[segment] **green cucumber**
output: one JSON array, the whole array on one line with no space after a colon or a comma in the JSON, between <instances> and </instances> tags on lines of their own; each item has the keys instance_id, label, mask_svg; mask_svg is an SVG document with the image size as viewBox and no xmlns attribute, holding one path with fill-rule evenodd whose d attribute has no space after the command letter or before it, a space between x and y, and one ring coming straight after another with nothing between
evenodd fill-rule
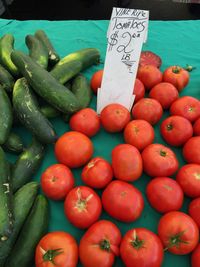
<instances>
[{"instance_id":1,"label":"green cucumber","mask_svg":"<svg viewBox=\"0 0 200 267\"><path fill-rule=\"evenodd\" d=\"M10 133L6 141L3 145L3 149L9 152L16 153L21 153L24 149L24 145L21 138L20 137L20 136L13 132L10 132Z\"/></svg>"},{"instance_id":2,"label":"green cucumber","mask_svg":"<svg viewBox=\"0 0 200 267\"><path fill-rule=\"evenodd\" d=\"M16 82L14 86L13 93L13 104L14 110L16 113L22 125L24 125L32 134L36 136L38 140L42 143L53 143L56 141L57 137L52 125L51 124L45 116L41 113L36 101L36 98L34 97L30 87L25 78L21 78L16 81Z\"/></svg>"},{"instance_id":3,"label":"green cucumber","mask_svg":"<svg viewBox=\"0 0 200 267\"><path fill-rule=\"evenodd\" d=\"M47 104L40 107L41 114L42 113L45 117L50 119L51 118L55 118L59 116L60 114L60 112L53 107Z\"/></svg>"},{"instance_id":4,"label":"green cucumber","mask_svg":"<svg viewBox=\"0 0 200 267\"><path fill-rule=\"evenodd\" d=\"M5 158L5 154L2 148L0 146L0 202L1 206L0 213L0 251L2 245L9 237L12 233L13 225L13 209L12 203L13 205L12 191L12 187L10 179L10 170L9 165Z\"/></svg>"},{"instance_id":5,"label":"green cucumber","mask_svg":"<svg viewBox=\"0 0 200 267\"><path fill-rule=\"evenodd\" d=\"M44 155L44 146L40 143L36 140L38 139L33 138L32 142L18 157L12 169L12 173L11 177L12 179L13 193L17 190L22 186L28 182L29 182L31 178L36 172L39 168L42 162Z\"/></svg>"},{"instance_id":6,"label":"green cucumber","mask_svg":"<svg viewBox=\"0 0 200 267\"><path fill-rule=\"evenodd\" d=\"M2 36L0 40L0 63L14 76L18 76L19 74L19 72L17 68L13 62L12 63L11 54L13 50L14 52L14 36L11 34L6 34Z\"/></svg>"},{"instance_id":7,"label":"green cucumber","mask_svg":"<svg viewBox=\"0 0 200 267\"><path fill-rule=\"evenodd\" d=\"M0 116L0 144L4 144L8 137L12 126L13 118L12 108L10 100L7 94L4 89L0 86L0 111L1 109Z\"/></svg>"},{"instance_id":8,"label":"green cucumber","mask_svg":"<svg viewBox=\"0 0 200 267\"><path fill-rule=\"evenodd\" d=\"M15 220L14 222L12 234L3 244L0 248L0 266L4 266L5 261L13 247L21 228L22 228L23 224L29 213L36 197L39 186L40 185L36 182L30 182L25 185L18 190L14 195L13 204L13 212Z\"/></svg>"},{"instance_id":9,"label":"green cucumber","mask_svg":"<svg viewBox=\"0 0 200 267\"><path fill-rule=\"evenodd\" d=\"M47 232L48 224L48 203L46 198L42 195L38 195L35 201L30 213L21 230L18 238L6 262L5 267L30 267L33 262L35 253L35 249L39 241L42 237Z\"/></svg>"},{"instance_id":10,"label":"green cucumber","mask_svg":"<svg viewBox=\"0 0 200 267\"><path fill-rule=\"evenodd\" d=\"M56 51L55 50L53 46L46 33L42 30L38 30L35 32L35 36L38 40L42 41L41 42L47 50L48 51L49 59L51 65L55 65L59 60L60 58Z\"/></svg>"},{"instance_id":11,"label":"green cucumber","mask_svg":"<svg viewBox=\"0 0 200 267\"><path fill-rule=\"evenodd\" d=\"M80 109L79 102L72 92L62 85L47 71L34 62L31 58L20 51L14 51L11 55L12 60L17 66L21 72L28 81L32 87L36 92L39 95L51 105L57 109L64 113L68 113L68 112L72 113L77 111Z\"/></svg>"},{"instance_id":12,"label":"green cucumber","mask_svg":"<svg viewBox=\"0 0 200 267\"><path fill-rule=\"evenodd\" d=\"M29 56L37 63L42 67L45 69L47 69L48 65L48 52L46 48L42 43L42 42L35 37L36 36L31 35L27 35L25 39L26 44L29 49Z\"/></svg>"},{"instance_id":13,"label":"green cucumber","mask_svg":"<svg viewBox=\"0 0 200 267\"><path fill-rule=\"evenodd\" d=\"M55 77L60 83L64 84L80 72L89 67L95 64L98 64L100 59L100 54L98 49L94 48L84 48L86 49L79 50L66 56L59 61L50 72L54 78Z\"/></svg>"},{"instance_id":14,"label":"green cucumber","mask_svg":"<svg viewBox=\"0 0 200 267\"><path fill-rule=\"evenodd\" d=\"M14 79L12 75L1 65L0 66L0 84L3 88L8 93L12 92L14 84Z\"/></svg>"}]
</instances>

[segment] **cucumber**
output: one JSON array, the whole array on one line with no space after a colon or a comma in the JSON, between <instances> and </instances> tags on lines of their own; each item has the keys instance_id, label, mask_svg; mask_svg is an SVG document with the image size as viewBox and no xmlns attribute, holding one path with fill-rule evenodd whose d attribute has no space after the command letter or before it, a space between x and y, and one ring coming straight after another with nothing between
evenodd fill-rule
<instances>
[{"instance_id":1,"label":"cucumber","mask_svg":"<svg viewBox=\"0 0 200 267\"><path fill-rule=\"evenodd\" d=\"M52 76L56 78L60 83L64 84L80 72L89 67L95 64L98 64L100 60L100 55L99 51L95 48L84 48L86 49L79 50L66 56L59 61L53 68L50 72Z\"/></svg>"},{"instance_id":2,"label":"cucumber","mask_svg":"<svg viewBox=\"0 0 200 267\"><path fill-rule=\"evenodd\" d=\"M48 65L48 52L46 48L42 43L42 42L35 37L36 36L31 35L27 35L25 39L26 44L29 49L29 56L37 63L42 67L45 69L47 69Z\"/></svg>"},{"instance_id":3,"label":"cucumber","mask_svg":"<svg viewBox=\"0 0 200 267\"><path fill-rule=\"evenodd\" d=\"M88 107L91 101L92 97L92 91L90 86L85 76L81 74L80 74L76 76L72 82L72 87L71 91L72 91L79 101L81 108L85 108Z\"/></svg>"},{"instance_id":4,"label":"cucumber","mask_svg":"<svg viewBox=\"0 0 200 267\"><path fill-rule=\"evenodd\" d=\"M0 66L0 84L7 93L8 93L12 92L13 89L14 83L15 82L13 77L1 64Z\"/></svg>"},{"instance_id":5,"label":"cucumber","mask_svg":"<svg viewBox=\"0 0 200 267\"><path fill-rule=\"evenodd\" d=\"M65 87L65 86L60 84L49 72L45 70L33 61L31 58L20 51L14 51L11 55L12 60L17 66L21 72L28 81L32 87L36 92L39 95L51 105L62 112L65 113L71 112L72 113L77 111L80 109L79 102L72 92Z\"/></svg>"},{"instance_id":6,"label":"cucumber","mask_svg":"<svg viewBox=\"0 0 200 267\"><path fill-rule=\"evenodd\" d=\"M55 118L59 116L60 114L60 112L53 107L47 104L40 107L40 109L41 113L47 118Z\"/></svg>"},{"instance_id":7,"label":"cucumber","mask_svg":"<svg viewBox=\"0 0 200 267\"><path fill-rule=\"evenodd\" d=\"M21 230L18 238L6 262L5 267L30 267L33 261L36 247L39 241L44 234L46 234L48 226L48 203L46 198L42 195L38 195L35 201L30 213L23 226Z\"/></svg>"},{"instance_id":8,"label":"cucumber","mask_svg":"<svg viewBox=\"0 0 200 267\"><path fill-rule=\"evenodd\" d=\"M11 176L12 180L13 192L14 192L19 189L19 188L25 184L30 181L30 179L33 175L39 168L42 162L44 155L44 146L40 143L36 140L38 139L33 138L32 142L18 157L12 169L12 174Z\"/></svg>"},{"instance_id":9,"label":"cucumber","mask_svg":"<svg viewBox=\"0 0 200 267\"><path fill-rule=\"evenodd\" d=\"M1 206L0 213L0 251L2 245L9 237L12 233L13 225L13 209L12 205L13 201L12 194L12 187L10 179L10 172L9 165L6 160L5 158L5 154L2 148L0 146L0 202Z\"/></svg>"},{"instance_id":10,"label":"cucumber","mask_svg":"<svg viewBox=\"0 0 200 267\"><path fill-rule=\"evenodd\" d=\"M13 118L12 108L10 100L7 94L4 89L0 86L0 145L3 144L4 144L8 137L12 126Z\"/></svg>"},{"instance_id":11,"label":"cucumber","mask_svg":"<svg viewBox=\"0 0 200 267\"><path fill-rule=\"evenodd\" d=\"M59 60L60 58L58 54L57 54L55 50L46 33L42 30L38 30L35 32L35 36L38 40L42 41L41 42L47 50L48 52L49 60L51 65L55 65Z\"/></svg>"},{"instance_id":12,"label":"cucumber","mask_svg":"<svg viewBox=\"0 0 200 267\"><path fill-rule=\"evenodd\" d=\"M20 136L13 132L10 132L10 133L6 141L3 145L3 149L9 152L16 153L21 153L24 149L24 145L21 138L20 137Z\"/></svg>"},{"instance_id":13,"label":"cucumber","mask_svg":"<svg viewBox=\"0 0 200 267\"><path fill-rule=\"evenodd\" d=\"M25 78L21 78L16 81L16 82L14 86L13 93L13 104L14 110L16 113L22 125L23 125L42 143L53 143L56 141L57 137L52 125L51 124L45 116L41 113L36 101L36 98L34 97L30 87Z\"/></svg>"},{"instance_id":14,"label":"cucumber","mask_svg":"<svg viewBox=\"0 0 200 267\"><path fill-rule=\"evenodd\" d=\"M12 61L11 56L11 54L14 49L14 36L11 34L6 34L2 36L0 40L0 63L14 76L18 76L19 74L19 72L17 68Z\"/></svg>"},{"instance_id":15,"label":"cucumber","mask_svg":"<svg viewBox=\"0 0 200 267\"><path fill-rule=\"evenodd\" d=\"M18 190L14 195L13 204L13 212L15 220L14 222L12 234L3 244L0 248L0 266L4 266L5 261L9 254L16 240L21 228L22 228L23 224L29 213L36 197L39 186L40 185L36 182L30 182L25 185Z\"/></svg>"}]
</instances>

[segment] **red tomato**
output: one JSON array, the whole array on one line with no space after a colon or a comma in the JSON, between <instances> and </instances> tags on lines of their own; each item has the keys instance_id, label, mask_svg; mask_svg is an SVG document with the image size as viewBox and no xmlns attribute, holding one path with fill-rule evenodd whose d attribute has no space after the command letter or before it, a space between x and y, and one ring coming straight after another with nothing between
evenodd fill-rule
<instances>
[{"instance_id":1,"label":"red tomato","mask_svg":"<svg viewBox=\"0 0 200 267\"><path fill-rule=\"evenodd\" d=\"M120 104L114 103L115 104L110 104L105 107L101 112L100 115L100 119L103 126L106 131L113 133L122 131L126 125L130 120L131 119L130 114L130 113L127 108L126 108Z\"/></svg>"},{"instance_id":2,"label":"red tomato","mask_svg":"<svg viewBox=\"0 0 200 267\"><path fill-rule=\"evenodd\" d=\"M181 97L172 103L171 107L170 108L170 113L173 115L177 115L182 116L189 120L190 122L194 122L196 120L200 117L200 101L197 99L193 97L189 96L185 96Z\"/></svg>"},{"instance_id":3,"label":"red tomato","mask_svg":"<svg viewBox=\"0 0 200 267\"><path fill-rule=\"evenodd\" d=\"M191 138L190 138L185 144L183 148L183 155L187 163L193 163L200 164L200 136L196 136Z\"/></svg>"},{"instance_id":4,"label":"red tomato","mask_svg":"<svg viewBox=\"0 0 200 267\"><path fill-rule=\"evenodd\" d=\"M191 123L190 122L190 121L183 117L173 115L175 116L171 116L162 121L160 128L160 131L163 138L167 143L173 146L181 146L193 136L193 128Z\"/></svg>"},{"instance_id":5,"label":"red tomato","mask_svg":"<svg viewBox=\"0 0 200 267\"><path fill-rule=\"evenodd\" d=\"M161 144L151 144L145 148L142 152L142 155L144 170L149 176L154 177L167 177L172 175L178 170L179 164L176 156L174 152L169 148Z\"/></svg>"},{"instance_id":6,"label":"red tomato","mask_svg":"<svg viewBox=\"0 0 200 267\"><path fill-rule=\"evenodd\" d=\"M104 220L100 220L92 225L86 232L80 240L79 251L80 260L84 267L112 267L114 263L115 257L119 255L119 247L121 240L121 234L117 226L110 221Z\"/></svg>"},{"instance_id":7,"label":"red tomato","mask_svg":"<svg viewBox=\"0 0 200 267\"><path fill-rule=\"evenodd\" d=\"M159 212L164 213L171 211L175 211L181 209L183 202L183 200L184 196L183 191L179 184L174 180L170 178L166 177L157 177L150 181L147 186L146 190L146 194L149 202L150 202L151 206Z\"/></svg>"},{"instance_id":8,"label":"red tomato","mask_svg":"<svg viewBox=\"0 0 200 267\"><path fill-rule=\"evenodd\" d=\"M183 190L186 195L193 198L198 197L200 197L200 165L198 164L186 164L180 168L176 176L176 179L178 183L179 183Z\"/></svg>"},{"instance_id":9,"label":"red tomato","mask_svg":"<svg viewBox=\"0 0 200 267\"><path fill-rule=\"evenodd\" d=\"M190 76L189 75L188 71L179 66L170 66L164 71L163 76L163 80L164 82L168 82L172 84L177 88L179 92L183 90L184 87L188 84Z\"/></svg>"},{"instance_id":10,"label":"red tomato","mask_svg":"<svg viewBox=\"0 0 200 267\"><path fill-rule=\"evenodd\" d=\"M145 65L143 66L139 66L137 74L137 78L141 80L147 90L151 89L152 87L161 82L162 82L162 73L156 66L150 65Z\"/></svg>"},{"instance_id":11,"label":"red tomato","mask_svg":"<svg viewBox=\"0 0 200 267\"><path fill-rule=\"evenodd\" d=\"M112 180L113 176L113 172L112 167L110 163L104 159L100 157L96 157L92 159L91 159L87 165L83 168L81 176L82 176L82 179L85 184L93 188L99 189L103 188Z\"/></svg>"},{"instance_id":12,"label":"red tomato","mask_svg":"<svg viewBox=\"0 0 200 267\"><path fill-rule=\"evenodd\" d=\"M147 121L151 124L153 125L157 123L161 118L163 113L163 110L161 105L157 100L149 98L142 98L133 106L132 111L132 115L134 119L142 119Z\"/></svg>"},{"instance_id":13,"label":"red tomato","mask_svg":"<svg viewBox=\"0 0 200 267\"><path fill-rule=\"evenodd\" d=\"M154 137L155 135L153 127L152 128L151 124L144 120L131 120L126 126L123 133L125 142L134 146L139 150L141 151L148 145L152 143L153 143Z\"/></svg>"},{"instance_id":14,"label":"red tomato","mask_svg":"<svg viewBox=\"0 0 200 267\"><path fill-rule=\"evenodd\" d=\"M175 100L178 99L179 95L179 94L175 86L172 84L166 82L162 82L154 86L151 90L149 94L149 97L155 99L161 104L163 109L168 109Z\"/></svg>"},{"instance_id":15,"label":"red tomato","mask_svg":"<svg viewBox=\"0 0 200 267\"><path fill-rule=\"evenodd\" d=\"M61 200L65 198L68 193L74 186L74 177L70 169L66 166L62 164L54 164L50 166L42 173L41 180L41 186L44 193L48 198L55 200Z\"/></svg>"},{"instance_id":16,"label":"red tomato","mask_svg":"<svg viewBox=\"0 0 200 267\"><path fill-rule=\"evenodd\" d=\"M143 210L144 206L144 201L141 192L135 187L131 184L122 181L118 181L117 180L113 181L107 186L103 192L102 197L102 202L104 210L112 217L120 221L125 222L132 222L139 218Z\"/></svg>"},{"instance_id":17,"label":"red tomato","mask_svg":"<svg viewBox=\"0 0 200 267\"><path fill-rule=\"evenodd\" d=\"M95 135L99 132L100 128L100 119L98 115L93 109L89 108L85 108L72 115L69 122L70 127L73 131L77 131L82 133L88 136L89 137L91 137Z\"/></svg>"},{"instance_id":18,"label":"red tomato","mask_svg":"<svg viewBox=\"0 0 200 267\"><path fill-rule=\"evenodd\" d=\"M35 266L38 267L51 267L55 266L64 267L76 267L78 263L78 246L76 241L73 236L72 237L69 233L58 231L54 232L49 233L42 237L42 238L37 245L35 253Z\"/></svg>"},{"instance_id":19,"label":"red tomato","mask_svg":"<svg viewBox=\"0 0 200 267\"><path fill-rule=\"evenodd\" d=\"M92 189L86 186L78 186L71 190L68 194L65 200L64 205L65 214L69 221L75 226L82 229L88 228L90 226L99 219L102 209L101 201L99 197L96 192Z\"/></svg>"},{"instance_id":20,"label":"red tomato","mask_svg":"<svg viewBox=\"0 0 200 267\"><path fill-rule=\"evenodd\" d=\"M139 179L142 174L143 167L141 155L137 148L129 144L118 144L112 151L112 165L114 173L115 178L121 180L123 180L129 182Z\"/></svg>"},{"instance_id":21,"label":"red tomato","mask_svg":"<svg viewBox=\"0 0 200 267\"><path fill-rule=\"evenodd\" d=\"M200 267L200 245L199 243L192 253L191 258L191 262L192 266L190 267Z\"/></svg>"},{"instance_id":22,"label":"red tomato","mask_svg":"<svg viewBox=\"0 0 200 267\"><path fill-rule=\"evenodd\" d=\"M200 136L200 118L196 120L193 125L193 131L195 136Z\"/></svg>"},{"instance_id":23,"label":"red tomato","mask_svg":"<svg viewBox=\"0 0 200 267\"><path fill-rule=\"evenodd\" d=\"M158 234L165 248L169 251L174 254L182 255L187 254L193 251L197 244L199 240L199 230L196 224L192 218L188 215L185 213L178 211L171 211L162 216L158 224Z\"/></svg>"},{"instance_id":24,"label":"red tomato","mask_svg":"<svg viewBox=\"0 0 200 267\"><path fill-rule=\"evenodd\" d=\"M98 71L94 73L91 79L90 84L91 87L94 93L97 94L97 91L99 87L100 89L103 75L103 70L98 70Z\"/></svg>"},{"instance_id":25,"label":"red tomato","mask_svg":"<svg viewBox=\"0 0 200 267\"><path fill-rule=\"evenodd\" d=\"M143 228L137 228L129 230L122 239L120 247L120 255L126 267L161 267L163 260L163 247L161 242L157 235L150 231L150 230Z\"/></svg>"},{"instance_id":26,"label":"red tomato","mask_svg":"<svg viewBox=\"0 0 200 267\"><path fill-rule=\"evenodd\" d=\"M144 85L140 80L136 78L135 81L133 92L134 95L135 93L135 99L134 101L135 103L139 100L145 96L145 89Z\"/></svg>"},{"instance_id":27,"label":"red tomato","mask_svg":"<svg viewBox=\"0 0 200 267\"><path fill-rule=\"evenodd\" d=\"M190 216L191 216L198 226L200 229L200 211L199 213L200 209L200 197L194 199L190 202L188 211Z\"/></svg>"},{"instance_id":28,"label":"red tomato","mask_svg":"<svg viewBox=\"0 0 200 267\"><path fill-rule=\"evenodd\" d=\"M71 168L75 168L80 167L84 165L89 161L92 156L93 152L93 145L90 139L85 135L81 133L74 131L69 131L71 132L64 133L57 141L55 145L55 155L57 159L59 162L64 164Z\"/></svg>"}]
</instances>

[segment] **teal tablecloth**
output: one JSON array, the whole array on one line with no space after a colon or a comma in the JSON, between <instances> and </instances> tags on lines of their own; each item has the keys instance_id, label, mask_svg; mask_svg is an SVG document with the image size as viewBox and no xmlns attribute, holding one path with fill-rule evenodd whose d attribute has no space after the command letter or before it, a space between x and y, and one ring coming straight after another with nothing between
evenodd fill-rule
<instances>
[{"instance_id":1,"label":"teal tablecloth","mask_svg":"<svg viewBox=\"0 0 200 267\"><path fill-rule=\"evenodd\" d=\"M148 40L143 49L153 51L162 57L163 63L161 69L162 70L171 65L177 64L184 66L189 63L197 68L191 74L191 80L188 86L184 90L180 95L191 95L196 97L200 97L200 21L196 21L150 21L149 28ZM95 47L99 49L101 53L101 61L104 62L106 49L106 34L108 25L108 21L27 21L5 20L0 20L0 34L11 33L15 36L15 48L28 52L24 42L26 34L33 34L36 30L40 28L46 31L57 51L61 57L69 53L82 48L91 47ZM150 178L144 175L137 181L133 184L142 191L145 201L145 207L140 219L130 224L126 224L110 219L117 224L123 234L129 229L133 227L146 227L155 232L157 231L157 224L161 215L151 208L146 199L145 194L145 189ZM60 230L68 231L79 241L84 231L76 229L67 220L64 215L62 202L56 202L50 201L50 213L49 231ZM111 149L118 144L123 142L123 138L122 134L109 134L102 129L92 140L94 147L94 156L101 156L111 161ZM163 267L175 266L178 267L190 267L190 255L184 256L176 256L169 253L165 253ZM45 158L40 169L33 179L39 181L41 173L45 170L46 167L56 162L53 150L53 145L48 145ZM61 119L54 119L52 121L59 136L70 129ZM15 130L22 136L27 144L30 139L30 134L21 127ZM89 80L94 72L103 67L103 62L101 65L93 67L84 72ZM82 183L80 177L81 169L77 169L74 172L77 186ZM159 133L159 124L155 126L156 132L155 142L164 143ZM179 157L180 164L184 164L180 148L173 149ZM186 212L190 199L186 197L182 210ZM121 260L117 259L115 266L119 267L123 266ZM91 107L96 108L96 98L94 95ZM13 161L17 158L9 153L8 158ZM103 213L101 218L111 219L108 215ZM166 112L163 118L167 116Z\"/></svg>"}]
</instances>

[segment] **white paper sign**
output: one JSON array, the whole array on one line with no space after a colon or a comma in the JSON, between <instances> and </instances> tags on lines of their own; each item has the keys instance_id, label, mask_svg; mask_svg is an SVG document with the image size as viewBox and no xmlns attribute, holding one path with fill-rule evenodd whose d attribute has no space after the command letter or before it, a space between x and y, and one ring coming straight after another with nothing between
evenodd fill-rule
<instances>
[{"instance_id":1,"label":"white paper sign","mask_svg":"<svg viewBox=\"0 0 200 267\"><path fill-rule=\"evenodd\" d=\"M109 104L113 103L117 103L121 104L130 110L134 101L133 91L133 87L136 75L143 42L147 37L147 30L148 26L149 12L145 10L141 10L118 8L113 8L112 14L107 33L108 43L103 75L101 87L98 91L97 100L97 112L100 113L103 108Z\"/></svg>"}]
</instances>

